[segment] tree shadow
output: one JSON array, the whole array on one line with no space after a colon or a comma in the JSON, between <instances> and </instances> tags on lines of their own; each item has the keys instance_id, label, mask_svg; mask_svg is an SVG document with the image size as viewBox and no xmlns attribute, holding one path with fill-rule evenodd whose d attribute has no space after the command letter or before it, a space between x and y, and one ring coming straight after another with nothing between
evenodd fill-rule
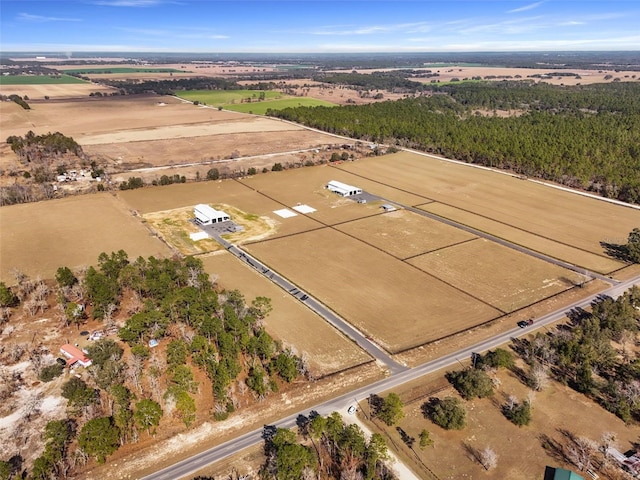
<instances>
[{"instance_id":1,"label":"tree shadow","mask_svg":"<svg viewBox=\"0 0 640 480\"><path fill-rule=\"evenodd\" d=\"M462 441L462 445L464 450L468 456L469 459L478 463L482 464L481 460L481 456L479 450L478 450L468 443Z\"/></svg>"},{"instance_id":2,"label":"tree shadow","mask_svg":"<svg viewBox=\"0 0 640 480\"><path fill-rule=\"evenodd\" d=\"M376 416L378 415L382 408L384 404L384 399L381 397L375 394L371 394L369 397L369 406L371 411L371 415L375 417Z\"/></svg>"},{"instance_id":3,"label":"tree shadow","mask_svg":"<svg viewBox=\"0 0 640 480\"><path fill-rule=\"evenodd\" d=\"M407 434L400 426L396 427L397 432L399 433L402 440L409 448L413 448L416 439L413 437Z\"/></svg>"},{"instance_id":4,"label":"tree shadow","mask_svg":"<svg viewBox=\"0 0 640 480\"><path fill-rule=\"evenodd\" d=\"M607 255L619 260L627 262L631 261L629 257L629 253L628 248L626 244L617 244L605 242L599 242L604 251Z\"/></svg>"},{"instance_id":5,"label":"tree shadow","mask_svg":"<svg viewBox=\"0 0 640 480\"><path fill-rule=\"evenodd\" d=\"M421 411L423 415L426 419L431 419L436 406L438 405L440 400L436 397L431 397L421 405Z\"/></svg>"},{"instance_id":6,"label":"tree shadow","mask_svg":"<svg viewBox=\"0 0 640 480\"><path fill-rule=\"evenodd\" d=\"M545 434L541 434L538 438L540 441L542 447L550 457L559 462L568 462L564 447L562 444L549 436Z\"/></svg>"}]
</instances>

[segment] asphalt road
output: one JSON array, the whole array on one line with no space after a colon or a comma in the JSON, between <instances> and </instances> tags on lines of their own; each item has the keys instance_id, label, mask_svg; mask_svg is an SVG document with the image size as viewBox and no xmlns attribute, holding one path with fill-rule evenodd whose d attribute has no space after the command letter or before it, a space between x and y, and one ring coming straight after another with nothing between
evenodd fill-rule
<instances>
[{"instance_id":1,"label":"asphalt road","mask_svg":"<svg viewBox=\"0 0 640 480\"><path fill-rule=\"evenodd\" d=\"M460 362L471 359L472 353L481 353L499 346L517 337L525 335L563 318L573 309L587 307L599 296L606 295L616 298L633 285L640 285L640 275L632 279L621 282L587 299L576 302L536 319L531 326L524 328L517 327L483 341L414 368L404 370L394 374L387 378L367 386L362 387L317 405L313 408L296 413L277 421L274 425L280 428L290 428L296 425L296 420L302 415L307 417L312 410L326 416L334 411L344 411L350 404L367 399L372 394L378 394L419 378L423 376L449 367ZM142 480L174 480L194 473L204 467L221 460L246 448L262 442L263 429L260 428L205 451L141 479Z\"/></svg>"},{"instance_id":2,"label":"asphalt road","mask_svg":"<svg viewBox=\"0 0 640 480\"><path fill-rule=\"evenodd\" d=\"M269 268L261 262L238 247L223 239L220 235L211 233L214 239L226 248L233 255L250 266L294 297L327 321L363 349L377 361L385 365L392 375L408 369L394 360L389 354L374 343L358 330L308 293L302 290L282 276Z\"/></svg>"}]
</instances>

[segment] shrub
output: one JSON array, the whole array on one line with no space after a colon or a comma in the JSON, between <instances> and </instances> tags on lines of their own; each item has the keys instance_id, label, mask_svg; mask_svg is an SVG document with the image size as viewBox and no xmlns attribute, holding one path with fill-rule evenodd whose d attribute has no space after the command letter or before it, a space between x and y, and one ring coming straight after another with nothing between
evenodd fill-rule
<instances>
[{"instance_id":1,"label":"shrub","mask_svg":"<svg viewBox=\"0 0 640 480\"><path fill-rule=\"evenodd\" d=\"M506 418L507 418L513 423L518 426L525 426L529 424L531 420L531 404L526 400L520 404L508 405L503 406L503 412Z\"/></svg>"},{"instance_id":2,"label":"shrub","mask_svg":"<svg viewBox=\"0 0 640 480\"><path fill-rule=\"evenodd\" d=\"M429 415L432 421L437 425L448 430L459 430L463 429L466 423L466 412L459 399L452 397L447 397L443 399L433 399L430 406L428 404Z\"/></svg>"},{"instance_id":3,"label":"shrub","mask_svg":"<svg viewBox=\"0 0 640 480\"><path fill-rule=\"evenodd\" d=\"M51 365L46 366L41 369L38 375L39 380L45 382L49 382L58 377L62 374L64 368L60 363L56 363Z\"/></svg>"},{"instance_id":4,"label":"shrub","mask_svg":"<svg viewBox=\"0 0 640 480\"><path fill-rule=\"evenodd\" d=\"M476 369L468 369L463 371L453 372L448 372L446 377L466 401L475 397L482 398L493 395L493 387L491 379L484 371Z\"/></svg>"}]
</instances>

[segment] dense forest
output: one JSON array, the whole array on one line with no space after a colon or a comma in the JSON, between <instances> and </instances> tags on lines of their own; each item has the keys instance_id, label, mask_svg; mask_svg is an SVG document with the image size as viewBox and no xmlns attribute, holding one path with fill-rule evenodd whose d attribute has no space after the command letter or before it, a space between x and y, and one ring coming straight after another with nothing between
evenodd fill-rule
<instances>
[{"instance_id":1,"label":"dense forest","mask_svg":"<svg viewBox=\"0 0 640 480\"><path fill-rule=\"evenodd\" d=\"M113 87L119 89L120 94L147 94L152 93L160 95L174 95L176 91L189 90L228 90L241 89L245 88L234 81L220 78L201 77L195 78L186 78L167 80L147 80L143 81L131 80L103 80L102 83Z\"/></svg>"},{"instance_id":2,"label":"dense forest","mask_svg":"<svg viewBox=\"0 0 640 480\"><path fill-rule=\"evenodd\" d=\"M367 105L334 108L318 107L299 107L266 113L334 133L377 142L391 143L473 163L514 171L519 174L553 181L576 188L591 190L604 196L634 203L640 202L640 83L622 83L569 87L504 81L492 82L453 83L446 86L431 86L431 95ZM511 115L499 116L496 110L507 110Z\"/></svg>"}]
</instances>

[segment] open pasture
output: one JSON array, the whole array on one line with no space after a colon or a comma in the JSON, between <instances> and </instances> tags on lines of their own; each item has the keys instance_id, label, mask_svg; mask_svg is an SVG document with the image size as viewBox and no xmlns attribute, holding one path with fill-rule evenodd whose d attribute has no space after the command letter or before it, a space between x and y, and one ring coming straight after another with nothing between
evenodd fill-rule
<instances>
[{"instance_id":1,"label":"open pasture","mask_svg":"<svg viewBox=\"0 0 640 480\"><path fill-rule=\"evenodd\" d=\"M605 257L600 242L609 239L625 239L629 231L640 224L640 210L612 204L604 201L575 194L511 176L407 152L342 164L340 168L388 185L420 195L450 207L456 208L518 229L534 237L571 247L589 253ZM431 210L432 203L423 208Z\"/></svg>"},{"instance_id":2,"label":"open pasture","mask_svg":"<svg viewBox=\"0 0 640 480\"><path fill-rule=\"evenodd\" d=\"M394 352L413 347L485 322L499 315L497 310L433 277L374 248L332 229L327 228L279 239L269 240L245 246L247 250L319 299L389 351Z\"/></svg>"},{"instance_id":3,"label":"open pasture","mask_svg":"<svg viewBox=\"0 0 640 480\"><path fill-rule=\"evenodd\" d=\"M6 135L24 135L28 130L32 130L37 134L43 134L52 131L59 131L64 134L72 136L79 142L83 136L89 137L96 134L137 129L149 129L180 124L192 124L221 121L237 120L240 114L195 107L172 97L148 96L137 96L95 97L64 101L33 103L29 111L23 110L23 115L9 123L2 123L3 131ZM72 86L54 86L61 88L76 87Z\"/></svg>"},{"instance_id":4,"label":"open pasture","mask_svg":"<svg viewBox=\"0 0 640 480\"><path fill-rule=\"evenodd\" d=\"M305 106L334 106L335 104L327 101L311 98L289 96L277 91L237 90L220 90L216 91L208 90L193 90L178 92L178 96L187 100L194 101L198 101L209 106L220 107L239 112L264 115L267 109L282 109L290 107ZM264 94L263 101L259 98Z\"/></svg>"},{"instance_id":5,"label":"open pasture","mask_svg":"<svg viewBox=\"0 0 640 480\"><path fill-rule=\"evenodd\" d=\"M0 85L37 85L60 84L86 84L86 81L73 76L67 75L10 75L6 76L0 75Z\"/></svg>"},{"instance_id":6,"label":"open pasture","mask_svg":"<svg viewBox=\"0 0 640 480\"><path fill-rule=\"evenodd\" d=\"M0 94L5 95L17 94L23 97L28 96L28 102L32 109L38 108L41 104L37 104L33 101L47 101L46 96L51 100L72 99L82 98L83 99L90 99L89 95L95 92L99 92L108 95L116 90L111 87L100 85L83 81L79 83L50 83L28 84L0 84Z\"/></svg>"},{"instance_id":7,"label":"open pasture","mask_svg":"<svg viewBox=\"0 0 640 480\"><path fill-rule=\"evenodd\" d=\"M217 278L218 285L226 289L241 289L248 303L257 296L266 296L272 300L273 312L265 319L265 327L269 333L291 347L299 355L306 354L315 375L325 375L367 362L371 359L357 346L286 292L255 271L226 252L217 254L201 256L205 269L213 278Z\"/></svg>"},{"instance_id":8,"label":"open pasture","mask_svg":"<svg viewBox=\"0 0 640 480\"><path fill-rule=\"evenodd\" d=\"M183 72L183 70L172 68L166 68L158 67L150 68L128 67L105 67L101 68L97 67L91 67L87 68L74 68L64 69L63 71L70 74L104 74L113 73L117 74L128 73L174 73Z\"/></svg>"},{"instance_id":9,"label":"open pasture","mask_svg":"<svg viewBox=\"0 0 640 480\"><path fill-rule=\"evenodd\" d=\"M409 263L430 274L439 278L505 312L511 312L573 287L583 280L578 274L481 238L477 238L472 241L455 245L409 259Z\"/></svg>"},{"instance_id":10,"label":"open pasture","mask_svg":"<svg viewBox=\"0 0 640 480\"><path fill-rule=\"evenodd\" d=\"M11 284L15 281L10 270L17 268L33 277L40 275L44 278L53 278L57 267L64 266L74 269L94 264L99 254L124 249L132 259L142 255L169 256L172 252L159 240L113 196L107 193L78 196L42 202L0 207L0 280Z\"/></svg>"},{"instance_id":11,"label":"open pasture","mask_svg":"<svg viewBox=\"0 0 640 480\"><path fill-rule=\"evenodd\" d=\"M395 211L356 220L338 225L337 229L377 247L400 259L405 259L464 242L468 242L476 237L466 232L405 210L397 210ZM437 272L430 272L437 276Z\"/></svg>"},{"instance_id":12,"label":"open pasture","mask_svg":"<svg viewBox=\"0 0 640 480\"><path fill-rule=\"evenodd\" d=\"M434 202L418 207L424 210L489 233L514 243L582 267L601 273L612 272L622 267L622 263L609 257L585 251L566 244L557 242L551 239L541 237L503 223L453 207ZM627 237L619 237L620 243Z\"/></svg>"}]
</instances>

